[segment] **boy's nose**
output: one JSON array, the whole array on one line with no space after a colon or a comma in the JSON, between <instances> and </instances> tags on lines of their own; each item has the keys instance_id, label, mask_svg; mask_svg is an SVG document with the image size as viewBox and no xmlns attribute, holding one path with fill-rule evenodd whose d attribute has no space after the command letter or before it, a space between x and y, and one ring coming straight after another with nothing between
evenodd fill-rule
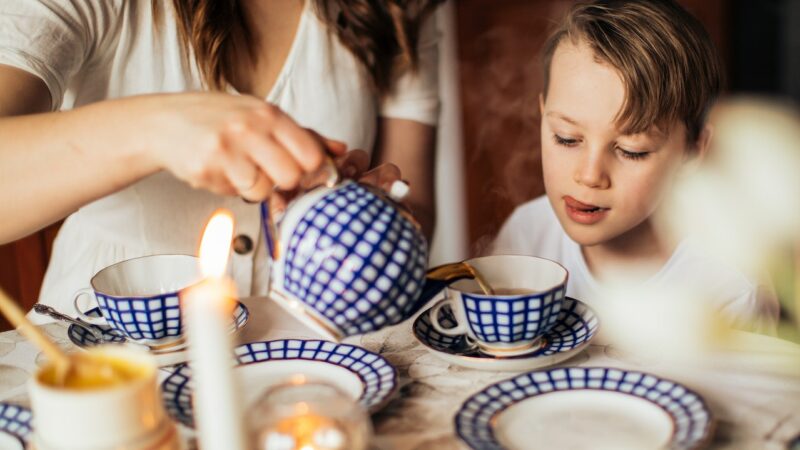
<instances>
[{"instance_id":1,"label":"boy's nose","mask_svg":"<svg viewBox=\"0 0 800 450\"><path fill-rule=\"evenodd\" d=\"M595 189L606 189L610 187L610 179L604 167L601 155L589 155L581 160L574 174L574 181L582 185Z\"/></svg>"}]
</instances>

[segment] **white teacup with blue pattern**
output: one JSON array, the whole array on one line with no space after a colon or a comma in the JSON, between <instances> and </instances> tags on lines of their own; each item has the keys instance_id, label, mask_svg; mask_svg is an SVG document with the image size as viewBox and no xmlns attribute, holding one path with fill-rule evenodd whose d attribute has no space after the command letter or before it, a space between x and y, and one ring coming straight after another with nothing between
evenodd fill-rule
<instances>
[{"instance_id":1,"label":"white teacup with blue pattern","mask_svg":"<svg viewBox=\"0 0 800 450\"><path fill-rule=\"evenodd\" d=\"M90 281L91 288L80 289L74 296L74 307L82 320L97 325L108 325L134 341L163 343L179 339L183 332L179 300L179 291L201 280L198 257L186 255L152 255L126 260L109 266L96 273ZM79 305L79 301L84 295L94 298L103 317L88 316Z\"/></svg>"},{"instance_id":2,"label":"white teacup with blue pattern","mask_svg":"<svg viewBox=\"0 0 800 450\"><path fill-rule=\"evenodd\" d=\"M471 259L450 266L462 267L466 264L476 270L496 293L485 294L474 279L460 279L454 282L443 281L441 286L445 292L445 298L436 303L430 311L431 325L440 333L451 336L466 335L485 353L500 356L512 356L538 350L541 338L556 324L565 295L568 272L563 266L551 260L529 256L507 255L498 255ZM448 304L458 325L448 328L439 323L439 311ZM447 266L430 270L429 274L447 271Z\"/></svg>"}]
</instances>

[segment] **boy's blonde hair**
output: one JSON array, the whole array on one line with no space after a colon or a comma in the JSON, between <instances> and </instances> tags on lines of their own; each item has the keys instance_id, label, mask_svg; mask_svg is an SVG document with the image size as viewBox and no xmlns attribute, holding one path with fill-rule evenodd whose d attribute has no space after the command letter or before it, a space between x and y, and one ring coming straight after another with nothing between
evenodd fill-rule
<instances>
[{"instance_id":1,"label":"boy's blonde hair","mask_svg":"<svg viewBox=\"0 0 800 450\"><path fill-rule=\"evenodd\" d=\"M705 124L707 113L720 92L722 81L720 58L709 36L699 21L672 0L596 0L575 5L561 23L559 27L546 41L543 56L545 99L547 95L552 57L559 43L567 37L574 43L585 42L590 46L598 59L613 66L620 73L625 89L625 100L617 118L620 128L627 133L645 132L653 126L665 127L679 120L686 126L687 142L691 145L697 142Z\"/></svg>"}]
</instances>

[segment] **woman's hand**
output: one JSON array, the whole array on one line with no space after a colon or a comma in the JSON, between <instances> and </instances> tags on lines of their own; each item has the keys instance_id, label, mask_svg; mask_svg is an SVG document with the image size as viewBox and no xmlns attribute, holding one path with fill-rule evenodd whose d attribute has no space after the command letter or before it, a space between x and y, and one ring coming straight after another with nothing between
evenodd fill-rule
<instances>
[{"instance_id":1,"label":"woman's hand","mask_svg":"<svg viewBox=\"0 0 800 450\"><path fill-rule=\"evenodd\" d=\"M254 97L214 93L198 93L139 97L134 100L146 115L144 132L149 136L146 142L147 152L159 167L169 171L195 188L202 188L223 195L239 195L250 202L266 199L276 187L283 191L292 191L298 186L304 175L317 171L323 163L326 153L340 155L345 152L344 144L324 139L312 131L304 129L278 108Z\"/></svg>"},{"instance_id":2,"label":"woman's hand","mask_svg":"<svg viewBox=\"0 0 800 450\"><path fill-rule=\"evenodd\" d=\"M341 178L354 179L366 184L371 185L388 192L394 183L402 178L399 168L393 164L387 163L369 170L370 158L366 152L359 149L346 151L332 160ZM290 191L280 190L275 190L269 200L270 211L277 216L285 210L288 203L303 191L324 184L327 177L325 171L321 170L314 176L305 178L298 189ZM341 142L327 140L320 137L327 145L337 147L345 145Z\"/></svg>"},{"instance_id":3,"label":"woman's hand","mask_svg":"<svg viewBox=\"0 0 800 450\"><path fill-rule=\"evenodd\" d=\"M370 162L370 157L364 150L351 150L336 158L335 162L342 177L354 179L362 183L374 186L389 192L389 190L395 181L401 180L401 173L399 168L395 164L389 163L385 163L369 170Z\"/></svg>"}]
</instances>

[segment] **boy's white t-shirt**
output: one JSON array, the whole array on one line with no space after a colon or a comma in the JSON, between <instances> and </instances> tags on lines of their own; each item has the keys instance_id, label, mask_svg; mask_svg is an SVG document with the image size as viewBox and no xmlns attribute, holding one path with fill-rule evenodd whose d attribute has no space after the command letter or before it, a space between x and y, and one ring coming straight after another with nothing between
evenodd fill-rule
<instances>
[{"instance_id":1,"label":"boy's white t-shirt","mask_svg":"<svg viewBox=\"0 0 800 450\"><path fill-rule=\"evenodd\" d=\"M43 80L50 92L54 111L132 95L203 90L201 79L193 63L186 63L170 1L157 1L162 26L155 27L151 0L9 0L0 2L0 63L27 71ZM236 221L235 235L248 237L256 248L244 254L233 253L230 266L241 296L266 294L268 282L268 264L263 242L259 205L248 204L237 198L219 196L193 188L164 171L141 180L128 187L84 206L66 219L55 242L39 301L72 315L72 297L76 291L87 286L94 273L115 262L144 255L169 253L196 254L202 228L213 211L222 206L233 211ZM379 97L370 89L369 80L361 64L325 26L307 0L292 46L277 81L265 100L280 107L303 126L311 128L323 135L346 143L350 149L373 150L378 117L399 118L435 125L438 119L438 31L433 16L423 24L418 42L419 71L398 77L389 96Z\"/></svg>"},{"instance_id":2,"label":"boy's white t-shirt","mask_svg":"<svg viewBox=\"0 0 800 450\"><path fill-rule=\"evenodd\" d=\"M671 292L678 288L690 292L713 293L702 297L709 299L717 310L721 311L737 324L753 326L758 330L770 332L774 331L778 318L779 306L775 297L766 289L759 289L759 285L731 266L709 255L704 254L691 244L691 239L685 239L676 248L668 261L655 275L644 281L643 288L657 292ZM590 272L582 253L581 247L568 236L561 225L547 197L542 196L517 207L502 227L492 246L491 254L519 254L543 257L561 263L569 272L567 295L596 306L603 299L603 287Z\"/></svg>"}]
</instances>

